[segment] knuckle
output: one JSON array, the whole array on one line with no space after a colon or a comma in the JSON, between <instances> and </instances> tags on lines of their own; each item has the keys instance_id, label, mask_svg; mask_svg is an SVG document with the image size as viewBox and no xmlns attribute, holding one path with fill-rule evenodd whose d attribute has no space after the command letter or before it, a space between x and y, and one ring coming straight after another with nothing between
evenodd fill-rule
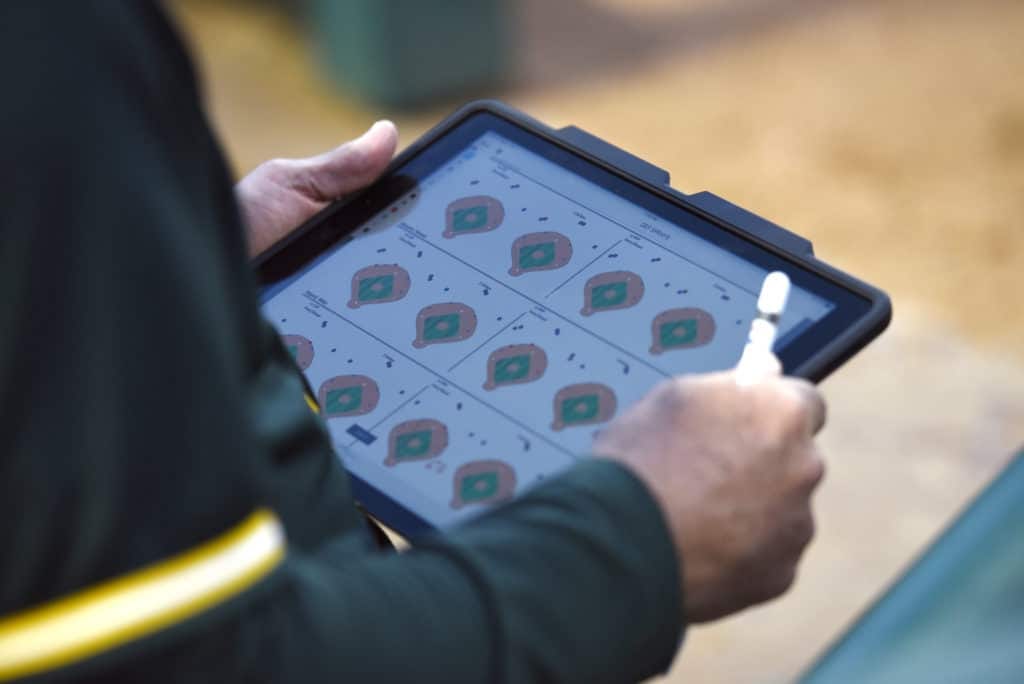
<instances>
[{"instance_id":1,"label":"knuckle","mask_svg":"<svg viewBox=\"0 0 1024 684\"><path fill-rule=\"evenodd\" d=\"M304 182L303 174L299 173L297 166L294 160L282 158L274 158L261 163L257 168L256 173L277 186L284 187L293 187Z\"/></svg>"},{"instance_id":2,"label":"knuckle","mask_svg":"<svg viewBox=\"0 0 1024 684\"><path fill-rule=\"evenodd\" d=\"M814 518L808 502L799 505L803 509L791 516L784 522L780 522L776 530L775 547L786 560L794 564L798 561L815 536L816 527Z\"/></svg>"},{"instance_id":3,"label":"knuckle","mask_svg":"<svg viewBox=\"0 0 1024 684\"><path fill-rule=\"evenodd\" d=\"M788 402L780 412L778 426L781 439L788 443L793 443L805 434L806 416L801 406L792 402Z\"/></svg>"},{"instance_id":4,"label":"knuckle","mask_svg":"<svg viewBox=\"0 0 1024 684\"><path fill-rule=\"evenodd\" d=\"M800 397L785 380L781 380L764 386L760 404L762 409L773 417L773 422L788 429L794 422L798 422L802 416L804 408Z\"/></svg>"},{"instance_id":5,"label":"knuckle","mask_svg":"<svg viewBox=\"0 0 1024 684\"><path fill-rule=\"evenodd\" d=\"M796 568L795 564L790 564L773 569L775 570L764 577L759 586L755 602L763 602L776 598L786 593L793 585L796 579Z\"/></svg>"},{"instance_id":6,"label":"knuckle","mask_svg":"<svg viewBox=\"0 0 1024 684\"><path fill-rule=\"evenodd\" d=\"M791 443L809 438L820 429L821 417L821 409L818 404L820 397L815 391L809 392L798 385L788 384L774 398L773 407L780 436L784 440Z\"/></svg>"},{"instance_id":7,"label":"knuckle","mask_svg":"<svg viewBox=\"0 0 1024 684\"><path fill-rule=\"evenodd\" d=\"M812 408L812 405L806 390L799 385L790 385L785 404L786 408L786 416L793 425L794 428L804 428L808 423Z\"/></svg>"},{"instance_id":8,"label":"knuckle","mask_svg":"<svg viewBox=\"0 0 1024 684\"><path fill-rule=\"evenodd\" d=\"M791 439L790 432L782 421L774 423L767 431L762 443L771 452L778 455L785 463L790 457L790 449Z\"/></svg>"},{"instance_id":9,"label":"knuckle","mask_svg":"<svg viewBox=\"0 0 1024 684\"><path fill-rule=\"evenodd\" d=\"M262 171L269 176L275 177L282 175L286 172L288 164L286 160L282 158L274 158L263 162L259 165L258 169Z\"/></svg>"},{"instance_id":10,"label":"knuckle","mask_svg":"<svg viewBox=\"0 0 1024 684\"><path fill-rule=\"evenodd\" d=\"M825 424L827 413L827 405L823 395L818 388L808 381L803 379L793 379L793 387L799 394L805 409L805 414L812 433L818 432Z\"/></svg>"},{"instance_id":11,"label":"knuckle","mask_svg":"<svg viewBox=\"0 0 1024 684\"><path fill-rule=\"evenodd\" d=\"M772 588L773 596L780 596L788 591L795 583L797 574L796 569L796 565L792 564L787 566L775 575L774 582Z\"/></svg>"},{"instance_id":12,"label":"knuckle","mask_svg":"<svg viewBox=\"0 0 1024 684\"><path fill-rule=\"evenodd\" d=\"M676 377L664 381L659 385L656 394L659 401L663 403L669 408L674 410L682 407L686 402L687 398L690 393L690 383L685 377Z\"/></svg>"},{"instance_id":13,"label":"knuckle","mask_svg":"<svg viewBox=\"0 0 1024 684\"><path fill-rule=\"evenodd\" d=\"M813 516L809 513L801 520L796 533L796 541L799 549L804 549L813 541L816 531L816 524Z\"/></svg>"},{"instance_id":14,"label":"knuckle","mask_svg":"<svg viewBox=\"0 0 1024 684\"><path fill-rule=\"evenodd\" d=\"M779 449L788 450L804 434L804 417L802 405L787 393L782 393L773 398L772 409L773 419L769 425L767 437L771 446Z\"/></svg>"},{"instance_id":15,"label":"knuckle","mask_svg":"<svg viewBox=\"0 0 1024 684\"><path fill-rule=\"evenodd\" d=\"M344 156L346 164L351 170L356 171L368 165L371 158L369 153L360 145L350 142L343 144L341 152Z\"/></svg>"},{"instance_id":16,"label":"knuckle","mask_svg":"<svg viewBox=\"0 0 1024 684\"><path fill-rule=\"evenodd\" d=\"M804 474L804 479L810 490L814 489L821 483L825 476L826 472L826 466L824 460L815 452L808 460Z\"/></svg>"}]
</instances>

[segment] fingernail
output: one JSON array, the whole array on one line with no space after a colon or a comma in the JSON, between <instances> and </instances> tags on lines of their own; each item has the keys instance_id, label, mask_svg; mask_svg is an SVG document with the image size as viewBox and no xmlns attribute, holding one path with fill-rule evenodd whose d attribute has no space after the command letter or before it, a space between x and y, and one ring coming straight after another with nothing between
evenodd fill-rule
<instances>
[{"instance_id":1,"label":"fingernail","mask_svg":"<svg viewBox=\"0 0 1024 684\"><path fill-rule=\"evenodd\" d=\"M378 127L385 125L389 125L394 126L393 122L383 119L375 122L361 135L353 141L357 145L364 145Z\"/></svg>"},{"instance_id":2,"label":"fingernail","mask_svg":"<svg viewBox=\"0 0 1024 684\"><path fill-rule=\"evenodd\" d=\"M364 135L367 135L373 131L383 126L389 126L394 127L394 123L389 120L385 119L381 119L373 123Z\"/></svg>"}]
</instances>

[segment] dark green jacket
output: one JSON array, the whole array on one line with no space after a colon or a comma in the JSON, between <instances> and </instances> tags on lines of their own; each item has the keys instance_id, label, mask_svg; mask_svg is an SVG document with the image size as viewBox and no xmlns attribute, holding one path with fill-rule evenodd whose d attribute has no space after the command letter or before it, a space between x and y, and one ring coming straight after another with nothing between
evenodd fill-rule
<instances>
[{"instance_id":1,"label":"dark green jacket","mask_svg":"<svg viewBox=\"0 0 1024 684\"><path fill-rule=\"evenodd\" d=\"M0 5L0 236L0 619L187 550L227 530L261 505L277 511L289 544L287 559L265 581L195 617L45 676L104 681L317 681L334 682L631 681L667 669L682 634L678 569L662 515L642 483L613 463L591 460L488 516L399 554L376 551L321 421L304 404L302 380L274 331L260 315L229 170L202 111L190 60L159 8L141 0L9 0Z\"/></svg>"}]
</instances>

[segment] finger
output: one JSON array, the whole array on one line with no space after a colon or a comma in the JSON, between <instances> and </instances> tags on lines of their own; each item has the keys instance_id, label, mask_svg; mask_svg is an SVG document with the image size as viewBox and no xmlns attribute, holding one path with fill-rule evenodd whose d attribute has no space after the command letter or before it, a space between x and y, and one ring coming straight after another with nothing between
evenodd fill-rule
<instances>
[{"instance_id":1,"label":"finger","mask_svg":"<svg viewBox=\"0 0 1024 684\"><path fill-rule=\"evenodd\" d=\"M377 122L360 137L324 154L298 161L294 167L295 175L290 185L317 202L327 202L368 186L382 173L393 156L397 145L397 130L392 122L383 120Z\"/></svg>"},{"instance_id":2,"label":"finger","mask_svg":"<svg viewBox=\"0 0 1024 684\"><path fill-rule=\"evenodd\" d=\"M820 485L824 478L827 470L824 459L818 449L813 444L803 473L809 495Z\"/></svg>"},{"instance_id":3,"label":"finger","mask_svg":"<svg viewBox=\"0 0 1024 684\"><path fill-rule=\"evenodd\" d=\"M798 559L801 556L814 537L816 530L815 520L809 503L791 520L785 533L787 537L786 543Z\"/></svg>"},{"instance_id":4,"label":"finger","mask_svg":"<svg viewBox=\"0 0 1024 684\"><path fill-rule=\"evenodd\" d=\"M754 581L747 582L743 594L742 602L746 606L757 605L774 599L786 593L794 585L797 574L797 564L785 562L772 567L757 569Z\"/></svg>"},{"instance_id":5,"label":"finger","mask_svg":"<svg viewBox=\"0 0 1024 684\"><path fill-rule=\"evenodd\" d=\"M822 394L814 385L805 380L797 378L786 378L787 382L794 392L798 394L802 403L806 406L807 426L811 435L817 434L824 426L827 418L827 407Z\"/></svg>"}]
</instances>

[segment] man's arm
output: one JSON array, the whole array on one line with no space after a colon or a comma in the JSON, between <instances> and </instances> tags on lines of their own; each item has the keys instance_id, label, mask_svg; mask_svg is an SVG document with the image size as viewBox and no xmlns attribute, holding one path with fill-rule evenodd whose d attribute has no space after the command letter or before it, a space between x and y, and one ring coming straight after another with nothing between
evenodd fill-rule
<instances>
[{"instance_id":1,"label":"man's arm","mask_svg":"<svg viewBox=\"0 0 1024 684\"><path fill-rule=\"evenodd\" d=\"M21 3L5 8L0 54L8 104L0 114L0 134L10 161L0 169L6 200L0 208L0 286L5 294L0 314L0 544L0 621L176 556L229 529L256 507L269 506L282 518L290 544L285 562L267 580L199 614L186 616L152 634L124 639L69 665L82 677L143 681L213 679L391 681L423 677L438 681L639 679L666 667L676 648L681 623L675 555L660 513L644 487L628 471L609 463L590 463L499 513L401 555L376 553L368 544L324 426L306 407L294 366L260 320L230 181L199 108L190 72L173 35L150 5L128 0L102 3Z\"/></svg>"},{"instance_id":2,"label":"man's arm","mask_svg":"<svg viewBox=\"0 0 1024 684\"><path fill-rule=\"evenodd\" d=\"M642 678L668 665L682 626L680 586L699 606L724 595L732 609L766 596L736 592L746 578L737 570L791 568L802 545L768 553L780 530L764 516L799 509L801 497L793 493L806 468L774 466L802 462L811 429L776 435L762 432L784 388L766 387L755 404L721 390L710 405L675 382L612 433L638 426L646 437L606 443L600 453L623 460L630 470L602 461L589 462L495 513L403 555L377 555L367 545L324 428L304 407L301 384L259 319L229 180L198 107L186 61L150 6L128 1L92 5L28 3L13 6L2 25L8 59L0 60L13 105L1 113L5 148L18 163L3 167L1 282L10 304L1 311L0 368L0 519L14 523L0 527L0 616L53 599L176 554L230 527L256 507L271 505L283 519L291 542L287 561L267 582L149 637L129 641L78 665L100 678L115 672L150 681L200 674L205 678L310 679L376 673L383 681L420 676L443 681L477 681L488 678L617 681ZM697 575L677 569L691 541L703 562ZM722 454L729 457L718 478L704 476ZM783 476L765 495L751 484ZM757 407L756 429L737 430ZM676 439L690 429L704 439ZM713 502L715 516L700 511Z\"/></svg>"}]
</instances>

